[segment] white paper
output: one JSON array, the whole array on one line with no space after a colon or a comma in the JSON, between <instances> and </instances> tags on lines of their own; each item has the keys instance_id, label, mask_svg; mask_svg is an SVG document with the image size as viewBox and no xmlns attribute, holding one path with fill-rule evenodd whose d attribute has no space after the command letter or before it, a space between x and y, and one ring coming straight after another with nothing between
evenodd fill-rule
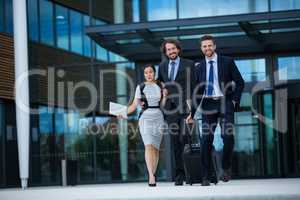
<instances>
[{"instance_id":1,"label":"white paper","mask_svg":"<svg viewBox=\"0 0 300 200\"><path fill-rule=\"evenodd\" d=\"M123 118L127 119L127 106L124 106L124 105L112 102L110 102L109 105L109 113L112 115L117 116L121 115Z\"/></svg>"}]
</instances>

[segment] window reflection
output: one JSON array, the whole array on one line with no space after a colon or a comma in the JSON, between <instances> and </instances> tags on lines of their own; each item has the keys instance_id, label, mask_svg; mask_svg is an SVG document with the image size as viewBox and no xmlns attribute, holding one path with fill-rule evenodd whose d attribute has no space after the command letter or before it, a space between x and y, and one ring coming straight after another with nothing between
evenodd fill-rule
<instances>
[{"instance_id":1,"label":"window reflection","mask_svg":"<svg viewBox=\"0 0 300 200\"><path fill-rule=\"evenodd\" d=\"M53 47L54 43L54 36L53 17L53 3L49 1L45 0L40 0L40 30L41 42L45 44L52 45Z\"/></svg>"},{"instance_id":2,"label":"window reflection","mask_svg":"<svg viewBox=\"0 0 300 200\"><path fill-rule=\"evenodd\" d=\"M238 0L240 1L232 0L216 0L212 3L211 1L203 0L188 0L190 1L183 0L179 0L179 18L185 18L204 17L208 16L227 15L236 14L249 13L264 12L268 11L268 0Z\"/></svg>"},{"instance_id":3,"label":"window reflection","mask_svg":"<svg viewBox=\"0 0 300 200\"><path fill-rule=\"evenodd\" d=\"M265 81L266 79L266 63L265 59L261 58L263 59L256 59L240 60L236 60L235 62L245 82L250 82Z\"/></svg>"},{"instance_id":4,"label":"window reflection","mask_svg":"<svg viewBox=\"0 0 300 200\"><path fill-rule=\"evenodd\" d=\"M82 37L83 33L82 26L83 28L82 16L80 13L72 10L70 11L71 31L71 51L81 54L83 53L83 41Z\"/></svg>"},{"instance_id":5,"label":"window reflection","mask_svg":"<svg viewBox=\"0 0 300 200\"><path fill-rule=\"evenodd\" d=\"M85 33L83 37L84 39L84 55L87 56L91 56L91 40ZM83 30L85 26L89 26L90 25L90 21L89 16L84 15L83 21L84 19Z\"/></svg>"},{"instance_id":6,"label":"window reflection","mask_svg":"<svg viewBox=\"0 0 300 200\"><path fill-rule=\"evenodd\" d=\"M283 0L285 1L279 0L271 0L271 9L272 11L289 10L300 9L300 1L298 0Z\"/></svg>"},{"instance_id":7,"label":"window reflection","mask_svg":"<svg viewBox=\"0 0 300 200\"><path fill-rule=\"evenodd\" d=\"M61 48L68 50L69 48L69 23L68 10L62 6L56 5L56 19L57 45L60 49Z\"/></svg>"},{"instance_id":8,"label":"window reflection","mask_svg":"<svg viewBox=\"0 0 300 200\"><path fill-rule=\"evenodd\" d=\"M278 60L278 75L279 80L295 80L300 79L300 66L299 68L300 62L300 56L296 56L294 57L279 57Z\"/></svg>"},{"instance_id":9,"label":"window reflection","mask_svg":"<svg viewBox=\"0 0 300 200\"><path fill-rule=\"evenodd\" d=\"M148 21L163 20L172 19L176 19L176 0L169 0L159 1L147 0L147 17Z\"/></svg>"}]
</instances>

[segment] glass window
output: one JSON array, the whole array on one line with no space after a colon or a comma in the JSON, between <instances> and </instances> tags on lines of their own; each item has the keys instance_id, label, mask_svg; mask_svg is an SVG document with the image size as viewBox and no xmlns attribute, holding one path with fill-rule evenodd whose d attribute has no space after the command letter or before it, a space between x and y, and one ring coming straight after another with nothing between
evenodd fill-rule
<instances>
[{"instance_id":1,"label":"glass window","mask_svg":"<svg viewBox=\"0 0 300 200\"><path fill-rule=\"evenodd\" d=\"M87 56L91 56L91 40L84 32L84 37L83 35L84 41L84 55ZM90 25L89 16L86 16L85 14L84 19L84 26L82 27L84 31L85 26L89 26Z\"/></svg>"},{"instance_id":2,"label":"glass window","mask_svg":"<svg viewBox=\"0 0 300 200\"><path fill-rule=\"evenodd\" d=\"M278 58L278 72L279 80L293 80L300 79L300 56L295 56L297 57L282 57Z\"/></svg>"},{"instance_id":3,"label":"glass window","mask_svg":"<svg viewBox=\"0 0 300 200\"><path fill-rule=\"evenodd\" d=\"M271 121L266 120L265 125L265 134L266 146L264 146L266 154L267 160L266 159L267 167L266 165L268 174L272 174L274 169L274 166L276 166L276 164L274 161L275 150L274 145L274 138L273 125ZM272 95L270 94L265 94L263 97L263 104L264 102L263 108L264 112L264 116L269 119L273 119L272 108Z\"/></svg>"},{"instance_id":4,"label":"glass window","mask_svg":"<svg viewBox=\"0 0 300 200\"><path fill-rule=\"evenodd\" d=\"M110 62L126 61L127 61L126 58L123 57L119 55L112 52L109 52L109 58Z\"/></svg>"},{"instance_id":5,"label":"glass window","mask_svg":"<svg viewBox=\"0 0 300 200\"><path fill-rule=\"evenodd\" d=\"M132 12L133 18L133 22L139 22L140 20L140 11L139 13L140 5L140 1L138 0L132 0L132 8L133 14Z\"/></svg>"},{"instance_id":6,"label":"glass window","mask_svg":"<svg viewBox=\"0 0 300 200\"><path fill-rule=\"evenodd\" d=\"M5 32L9 33L13 33L13 13L12 0L5 0L5 18L4 16L5 22Z\"/></svg>"},{"instance_id":7,"label":"glass window","mask_svg":"<svg viewBox=\"0 0 300 200\"><path fill-rule=\"evenodd\" d=\"M178 18L176 16L176 0L169 0L159 1L147 0L147 19L150 21L161 20L174 19Z\"/></svg>"},{"instance_id":8,"label":"glass window","mask_svg":"<svg viewBox=\"0 0 300 200\"><path fill-rule=\"evenodd\" d=\"M48 107L41 106L39 109L39 129L41 134L51 134L53 131L53 109Z\"/></svg>"},{"instance_id":9,"label":"glass window","mask_svg":"<svg viewBox=\"0 0 300 200\"><path fill-rule=\"evenodd\" d=\"M53 45L54 47L54 40L53 21L53 6L52 2L45 0L40 0L40 32L41 42L49 45Z\"/></svg>"},{"instance_id":10,"label":"glass window","mask_svg":"<svg viewBox=\"0 0 300 200\"><path fill-rule=\"evenodd\" d=\"M261 58L263 59L254 59L240 60L236 60L235 62L241 74L245 81L246 82L247 82L266 81L266 63L265 59Z\"/></svg>"},{"instance_id":11,"label":"glass window","mask_svg":"<svg viewBox=\"0 0 300 200\"><path fill-rule=\"evenodd\" d=\"M4 0L0 0L0 32L4 32Z\"/></svg>"},{"instance_id":12,"label":"glass window","mask_svg":"<svg viewBox=\"0 0 300 200\"><path fill-rule=\"evenodd\" d=\"M243 112L235 112L235 141L232 170L234 174L241 176L256 176L261 175L260 160L260 153L259 136L258 121L253 115L251 111L247 111Z\"/></svg>"},{"instance_id":13,"label":"glass window","mask_svg":"<svg viewBox=\"0 0 300 200\"><path fill-rule=\"evenodd\" d=\"M96 45L96 58L100 60L107 61L108 61L108 55L107 50L100 46L101 45Z\"/></svg>"},{"instance_id":14,"label":"glass window","mask_svg":"<svg viewBox=\"0 0 300 200\"><path fill-rule=\"evenodd\" d=\"M28 22L28 26L29 30L28 29L29 35L29 39L33 41L37 41L39 40L39 36L38 17L38 7L37 0L28 0L27 3Z\"/></svg>"},{"instance_id":15,"label":"glass window","mask_svg":"<svg viewBox=\"0 0 300 200\"><path fill-rule=\"evenodd\" d=\"M57 47L62 48L68 50L69 48L69 21L68 10L62 6L56 5L56 25L57 43Z\"/></svg>"},{"instance_id":16,"label":"glass window","mask_svg":"<svg viewBox=\"0 0 300 200\"><path fill-rule=\"evenodd\" d=\"M82 19L82 15L78 12L70 10L70 20L71 28L71 51L81 54L83 53L83 45L82 30L83 24Z\"/></svg>"},{"instance_id":17,"label":"glass window","mask_svg":"<svg viewBox=\"0 0 300 200\"><path fill-rule=\"evenodd\" d=\"M190 1L183 0L179 0L179 18L188 18L199 17L212 16L221 15L238 14L247 13L264 12L268 11L268 1L266 0L238 0L240 1L232 0L217 0L212 3L211 1L203 0L188 0Z\"/></svg>"},{"instance_id":18,"label":"glass window","mask_svg":"<svg viewBox=\"0 0 300 200\"><path fill-rule=\"evenodd\" d=\"M252 105L252 94L248 92L243 92L245 93L242 93L240 104L241 107L251 107Z\"/></svg>"},{"instance_id":19,"label":"glass window","mask_svg":"<svg viewBox=\"0 0 300 200\"><path fill-rule=\"evenodd\" d=\"M272 11L289 10L300 9L300 1L298 0L271 0L271 9Z\"/></svg>"},{"instance_id":20,"label":"glass window","mask_svg":"<svg viewBox=\"0 0 300 200\"><path fill-rule=\"evenodd\" d=\"M55 111L55 116L54 114L55 120L55 134L58 135L62 135L66 133L67 133L67 116L64 109L60 108L56 108Z\"/></svg>"},{"instance_id":21,"label":"glass window","mask_svg":"<svg viewBox=\"0 0 300 200\"><path fill-rule=\"evenodd\" d=\"M96 44L96 58L100 60L107 61L108 61L108 51L106 49L101 46L100 45ZM96 19L95 22L96 25L103 25L106 23L104 22Z\"/></svg>"}]
</instances>

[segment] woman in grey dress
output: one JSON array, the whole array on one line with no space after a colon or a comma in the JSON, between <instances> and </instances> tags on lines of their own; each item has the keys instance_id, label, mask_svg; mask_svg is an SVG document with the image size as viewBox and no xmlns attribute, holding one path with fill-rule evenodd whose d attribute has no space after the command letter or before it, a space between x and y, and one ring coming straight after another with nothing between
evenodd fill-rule
<instances>
[{"instance_id":1,"label":"woman in grey dress","mask_svg":"<svg viewBox=\"0 0 300 200\"><path fill-rule=\"evenodd\" d=\"M167 95L167 91L163 87L163 83L160 83L155 80L155 73L156 71L154 65L145 65L144 72L145 82L137 86L133 103L128 107L127 113L130 114L136 110L138 105L143 105L143 111L139 119L139 128L145 148L145 159L147 167L149 178L149 186L156 186L155 175L158 163L159 157L159 150L163 134L164 120L163 114L160 107L165 102L165 98ZM144 98L146 98L146 106L145 103Z\"/></svg>"}]
</instances>

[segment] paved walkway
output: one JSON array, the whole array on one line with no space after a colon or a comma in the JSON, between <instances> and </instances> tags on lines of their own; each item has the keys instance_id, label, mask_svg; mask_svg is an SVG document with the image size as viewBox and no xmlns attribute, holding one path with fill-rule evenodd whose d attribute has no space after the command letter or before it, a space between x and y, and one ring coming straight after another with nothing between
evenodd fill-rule
<instances>
[{"instance_id":1,"label":"paved walkway","mask_svg":"<svg viewBox=\"0 0 300 200\"><path fill-rule=\"evenodd\" d=\"M220 182L217 186L202 187L198 184L191 186L187 185L174 187L172 183L158 183L158 187L152 188L148 187L146 183L111 184L85 185L62 187L35 187L24 190L18 189L0 189L0 200L123 200L155 200L186 200L235 200L233 199L245 200L300 200L300 179L261 179L257 180L233 180L227 183Z\"/></svg>"}]
</instances>

